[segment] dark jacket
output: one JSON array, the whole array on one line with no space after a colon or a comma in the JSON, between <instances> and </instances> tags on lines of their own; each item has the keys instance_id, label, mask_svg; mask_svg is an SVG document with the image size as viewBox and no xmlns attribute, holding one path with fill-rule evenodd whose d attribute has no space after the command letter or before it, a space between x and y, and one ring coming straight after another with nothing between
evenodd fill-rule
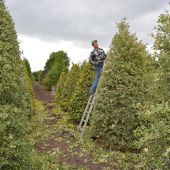
<instances>
[{"instance_id":1,"label":"dark jacket","mask_svg":"<svg viewBox=\"0 0 170 170\"><path fill-rule=\"evenodd\" d=\"M106 55L104 50L100 48L97 48L93 49L93 50L90 55L89 60L90 63L96 66L102 63L103 63L107 56L108 55Z\"/></svg>"}]
</instances>

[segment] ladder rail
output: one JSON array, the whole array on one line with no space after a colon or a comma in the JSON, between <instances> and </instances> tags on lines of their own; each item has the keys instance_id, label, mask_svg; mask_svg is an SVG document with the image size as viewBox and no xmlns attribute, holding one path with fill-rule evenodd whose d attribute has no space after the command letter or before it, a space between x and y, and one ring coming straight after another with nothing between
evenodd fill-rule
<instances>
[{"instance_id":1,"label":"ladder rail","mask_svg":"<svg viewBox=\"0 0 170 170\"><path fill-rule=\"evenodd\" d=\"M98 92L98 87L99 87L98 85L96 91L94 95L90 95L90 96L88 101L84 112L79 125L78 128L78 132L80 129L80 133L81 137L82 137L84 133L88 122L91 114L94 107L94 104L97 92ZM104 64L102 73L104 71L105 67L105 62ZM88 109L88 107L89 108L89 112ZM90 106L90 109L89 107Z\"/></svg>"},{"instance_id":2,"label":"ladder rail","mask_svg":"<svg viewBox=\"0 0 170 170\"><path fill-rule=\"evenodd\" d=\"M87 116L82 129L82 136L84 134L86 126L87 126L88 121L90 117L92 109L92 106L90 110L91 110L91 111L88 112Z\"/></svg>"},{"instance_id":3,"label":"ladder rail","mask_svg":"<svg viewBox=\"0 0 170 170\"><path fill-rule=\"evenodd\" d=\"M87 104L84 112L79 125L78 128L78 130L81 129L81 125L82 126L88 111L89 105L91 105L91 101L92 101L94 96L91 95L88 100L88 103Z\"/></svg>"},{"instance_id":4,"label":"ladder rail","mask_svg":"<svg viewBox=\"0 0 170 170\"><path fill-rule=\"evenodd\" d=\"M84 133L87 126L87 124L89 120L91 114L94 106L94 102L96 95L91 95L89 98L88 102L87 103L86 108L81 119L81 121L78 128L78 132L79 130L80 132L81 137L82 137Z\"/></svg>"}]
</instances>

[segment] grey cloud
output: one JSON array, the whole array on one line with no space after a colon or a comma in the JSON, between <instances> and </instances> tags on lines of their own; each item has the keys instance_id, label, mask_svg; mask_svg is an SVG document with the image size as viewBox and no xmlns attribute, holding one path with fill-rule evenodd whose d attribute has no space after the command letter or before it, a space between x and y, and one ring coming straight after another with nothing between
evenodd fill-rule
<instances>
[{"instance_id":1,"label":"grey cloud","mask_svg":"<svg viewBox=\"0 0 170 170\"><path fill-rule=\"evenodd\" d=\"M17 31L21 34L37 37L41 39L45 39L48 41L59 41L61 40L72 41L86 46L92 39L98 39L106 46L110 41L115 31L115 22L119 22L121 18L126 17L132 26L132 30L138 33L143 40L149 41L146 34L150 32L154 26L155 21L160 11L167 8L169 0L141 0L143 1L135 0L69 0L13 0L6 0L9 9L16 23ZM147 21L147 19L151 19L151 21ZM145 19L147 24L146 26Z\"/></svg>"}]
</instances>

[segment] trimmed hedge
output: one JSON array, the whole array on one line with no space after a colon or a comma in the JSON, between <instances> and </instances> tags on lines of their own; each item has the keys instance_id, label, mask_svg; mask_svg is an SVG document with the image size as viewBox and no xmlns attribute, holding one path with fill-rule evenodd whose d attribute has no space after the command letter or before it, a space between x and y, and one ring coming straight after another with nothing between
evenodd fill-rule
<instances>
[{"instance_id":1,"label":"trimmed hedge","mask_svg":"<svg viewBox=\"0 0 170 170\"><path fill-rule=\"evenodd\" d=\"M27 84L27 90L28 88L30 95L31 93L32 101L34 101L35 97L35 96L33 88L33 79L30 65L28 60L26 59L24 59L23 62L24 64L25 76ZM32 104L35 105L35 103Z\"/></svg>"},{"instance_id":2,"label":"trimmed hedge","mask_svg":"<svg viewBox=\"0 0 170 170\"><path fill-rule=\"evenodd\" d=\"M29 117L34 113L33 106L32 93L30 90L30 84L23 62L20 58L20 53L17 38L16 32L14 28L14 24L12 19L5 7L4 1L0 0L0 136L0 169L7 170L37 169L41 168L36 161L36 157L34 157L33 147L29 141L26 136L29 130L28 123Z\"/></svg>"},{"instance_id":3,"label":"trimmed hedge","mask_svg":"<svg viewBox=\"0 0 170 170\"><path fill-rule=\"evenodd\" d=\"M25 58L24 57L23 62L26 68L29 79L30 77L31 83L33 79L32 74L31 67L29 61Z\"/></svg>"},{"instance_id":4,"label":"trimmed hedge","mask_svg":"<svg viewBox=\"0 0 170 170\"><path fill-rule=\"evenodd\" d=\"M160 69L160 87L159 87L161 91L160 90L160 95L163 100L166 101L170 99L170 36L169 38L170 30L170 12L168 11L164 12L166 13L161 14L158 20L158 25L156 28L156 35L153 36L155 40L154 47L155 50L158 57L158 62Z\"/></svg>"},{"instance_id":5,"label":"trimmed hedge","mask_svg":"<svg viewBox=\"0 0 170 170\"><path fill-rule=\"evenodd\" d=\"M161 14L158 20L158 25L156 28L156 35L154 35L155 41L154 46L156 55L158 58L158 66L159 70L157 78L155 82L157 88L152 93L159 93L159 99L151 104L147 104L141 107L141 112L139 112L138 117L140 121L140 126L135 131L136 137L140 139L135 145L142 149L140 160L141 164L140 166L144 169L161 169L159 170L169 169L170 165L170 102L170 45L169 37L170 29L170 14L167 10L165 13Z\"/></svg>"},{"instance_id":6,"label":"trimmed hedge","mask_svg":"<svg viewBox=\"0 0 170 170\"><path fill-rule=\"evenodd\" d=\"M170 108L168 104L169 103L160 103L162 104L152 105L145 105L147 106L141 108L141 112L138 114L139 119L141 123L140 127L137 128L134 132L135 136L139 139L136 143L136 147L142 148L140 158L141 167L145 169L161 169L159 170L169 169L170 165L170 122Z\"/></svg>"},{"instance_id":7,"label":"trimmed hedge","mask_svg":"<svg viewBox=\"0 0 170 170\"><path fill-rule=\"evenodd\" d=\"M68 111L68 106L69 108L70 101L72 98L72 97L75 92L77 85L78 81L79 83L80 75L80 66L77 64L73 64L73 65L71 69L68 74L67 79L64 84L63 87L61 99L62 99L60 103L60 107L61 107L63 111Z\"/></svg>"},{"instance_id":8,"label":"trimmed hedge","mask_svg":"<svg viewBox=\"0 0 170 170\"><path fill-rule=\"evenodd\" d=\"M64 88L63 88L66 81L67 80L68 72L63 72L61 75L59 80L57 84L56 97L56 102L59 107L60 107L61 103L62 105L63 96L63 92Z\"/></svg>"},{"instance_id":9,"label":"trimmed hedge","mask_svg":"<svg viewBox=\"0 0 170 170\"><path fill-rule=\"evenodd\" d=\"M0 124L0 155L0 169L7 170L20 170L29 169L34 170L41 169L42 165L41 159L37 158L36 152L33 149L32 143L25 137L28 133L30 129L29 125L28 116L30 114L30 110L28 109L18 108L14 106L16 105L11 105L5 104L7 105L1 105L0 108L0 117L1 115Z\"/></svg>"},{"instance_id":10,"label":"trimmed hedge","mask_svg":"<svg viewBox=\"0 0 170 170\"><path fill-rule=\"evenodd\" d=\"M0 74L1 78L0 91L0 103L1 105L6 104L12 104L19 108L26 108L32 110L32 98L29 90L28 89L29 83L25 75L26 74L25 69L25 68L22 61L19 56L20 56L19 45L18 46L17 36L14 28L14 24L11 18L11 17L5 9L3 1L0 1L0 26L1 24L0 31Z\"/></svg>"},{"instance_id":11,"label":"trimmed hedge","mask_svg":"<svg viewBox=\"0 0 170 170\"><path fill-rule=\"evenodd\" d=\"M147 90L148 75L147 74L148 69L146 68L150 62L149 56L146 50L146 46L142 42L138 41L137 37L129 32L129 26L124 19L122 22L118 24L118 31L112 40L109 54L106 60L104 70L99 85L98 92L96 97L95 106L92 115L92 134L98 138L105 146L116 149L123 150L136 150L134 143L137 140L133 133L134 130L139 126L140 122L138 118L138 104L142 103L146 100Z\"/></svg>"},{"instance_id":12,"label":"trimmed hedge","mask_svg":"<svg viewBox=\"0 0 170 170\"><path fill-rule=\"evenodd\" d=\"M89 96L90 87L91 87L93 79L94 79L94 71L93 66L89 63L85 62L82 66L82 70L81 72L80 79L75 90L75 92L70 102L70 103L69 107L68 112L72 120L76 121L76 122L80 121L82 115L87 103Z\"/></svg>"}]
</instances>

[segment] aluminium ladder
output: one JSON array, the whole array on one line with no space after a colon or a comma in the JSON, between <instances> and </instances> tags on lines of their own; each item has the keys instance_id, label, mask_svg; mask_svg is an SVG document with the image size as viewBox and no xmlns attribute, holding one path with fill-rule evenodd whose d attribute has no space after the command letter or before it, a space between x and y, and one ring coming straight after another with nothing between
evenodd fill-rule
<instances>
[{"instance_id":1,"label":"aluminium ladder","mask_svg":"<svg viewBox=\"0 0 170 170\"><path fill-rule=\"evenodd\" d=\"M91 94L88 100L87 104L82 117L79 125L77 130L81 133L80 134L81 138L84 134L88 121L92 112L94 106L94 102L96 94L92 95Z\"/></svg>"}]
</instances>

